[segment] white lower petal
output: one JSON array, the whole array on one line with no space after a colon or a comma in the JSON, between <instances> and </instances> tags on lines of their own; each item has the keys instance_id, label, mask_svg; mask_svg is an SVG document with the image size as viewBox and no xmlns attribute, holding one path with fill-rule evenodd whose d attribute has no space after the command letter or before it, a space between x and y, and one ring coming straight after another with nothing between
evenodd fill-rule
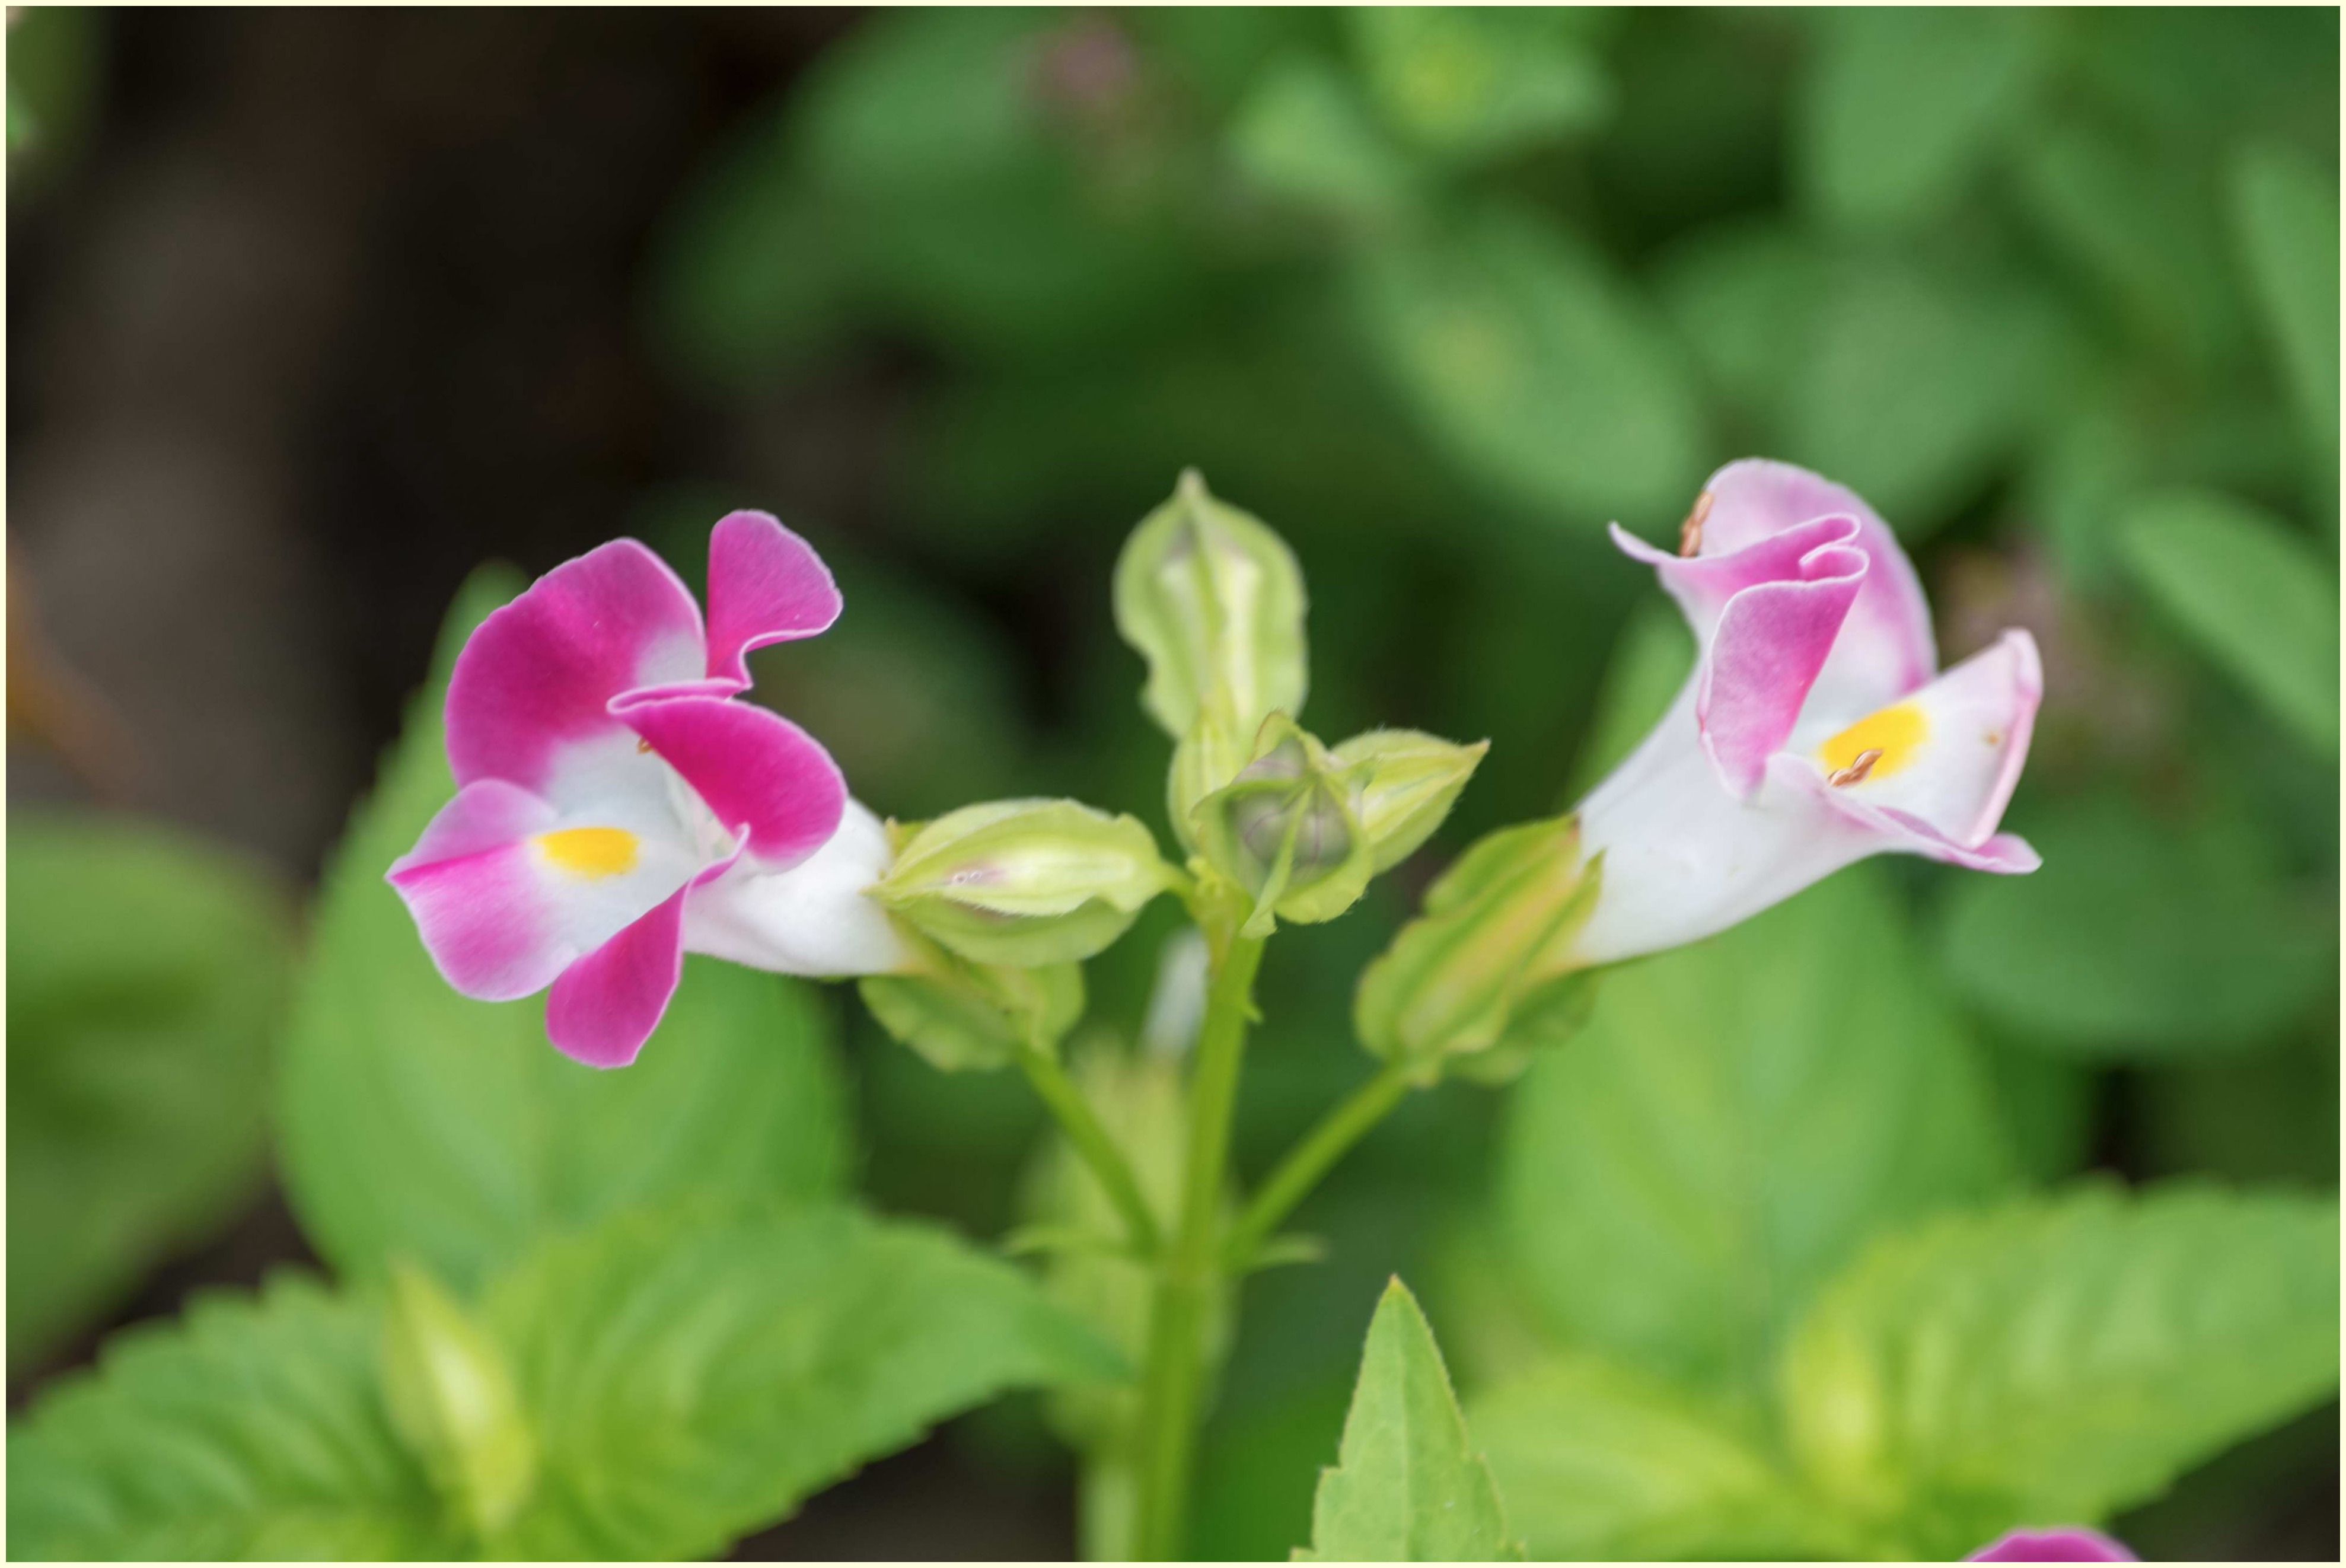
<instances>
[{"instance_id":1,"label":"white lower petal","mask_svg":"<svg viewBox=\"0 0 2346 1568\"><path fill-rule=\"evenodd\" d=\"M1797 788L1773 769L1751 798L1739 802L1723 788L1698 742L1691 684L1637 753L1584 800L1578 811L1585 854L1605 854L1598 902L1575 944L1576 955L1588 964L1612 962L1681 945L1722 931L1886 845L1880 835L1832 810L1813 790Z\"/></svg>"},{"instance_id":2,"label":"white lower petal","mask_svg":"<svg viewBox=\"0 0 2346 1568\"><path fill-rule=\"evenodd\" d=\"M759 873L742 862L688 899L683 939L687 949L770 971L810 976L882 974L905 967L913 957L877 901L866 894L888 868L891 856L886 829L868 809L851 799L835 834L810 858L783 873Z\"/></svg>"}]
</instances>

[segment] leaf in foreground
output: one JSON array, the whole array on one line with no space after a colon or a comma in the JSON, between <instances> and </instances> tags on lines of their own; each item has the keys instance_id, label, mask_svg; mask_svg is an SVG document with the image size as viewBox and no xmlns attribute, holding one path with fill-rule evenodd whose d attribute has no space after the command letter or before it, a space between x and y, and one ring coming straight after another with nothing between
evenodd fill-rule
<instances>
[{"instance_id":1,"label":"leaf in foreground","mask_svg":"<svg viewBox=\"0 0 2346 1568\"><path fill-rule=\"evenodd\" d=\"M1467 1430L1430 1328L1412 1295L1396 1278L1389 1284L1370 1327L1359 1377L1341 1441L1339 1466L1322 1471L1313 1507L1313 1548L1297 1558L1335 1561L1522 1560L1523 1547L1508 1536L1498 1492L1486 1463L1470 1449Z\"/></svg>"}]
</instances>

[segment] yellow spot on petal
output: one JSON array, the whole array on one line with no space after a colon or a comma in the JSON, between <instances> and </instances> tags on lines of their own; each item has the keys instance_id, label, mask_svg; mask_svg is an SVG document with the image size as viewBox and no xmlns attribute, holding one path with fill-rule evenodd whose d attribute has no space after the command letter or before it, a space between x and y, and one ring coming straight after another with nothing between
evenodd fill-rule
<instances>
[{"instance_id":1,"label":"yellow spot on petal","mask_svg":"<svg viewBox=\"0 0 2346 1568\"><path fill-rule=\"evenodd\" d=\"M595 880L627 872L636 864L638 846L636 836L623 830L603 827L564 830L539 835L536 842L555 867L582 878Z\"/></svg>"},{"instance_id":2,"label":"yellow spot on petal","mask_svg":"<svg viewBox=\"0 0 2346 1568\"><path fill-rule=\"evenodd\" d=\"M1855 723L1824 742L1817 755L1829 774L1852 768L1863 753L1878 752L1864 776L1872 779L1892 775L1907 765L1929 736L1929 721L1921 708L1910 701L1885 708Z\"/></svg>"}]
</instances>

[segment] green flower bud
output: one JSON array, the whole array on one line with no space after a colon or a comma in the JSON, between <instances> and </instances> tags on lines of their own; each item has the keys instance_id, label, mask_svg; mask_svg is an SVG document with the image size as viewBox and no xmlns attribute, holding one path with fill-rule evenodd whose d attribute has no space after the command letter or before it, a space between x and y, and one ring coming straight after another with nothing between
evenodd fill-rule
<instances>
[{"instance_id":1,"label":"green flower bud","mask_svg":"<svg viewBox=\"0 0 2346 1568\"><path fill-rule=\"evenodd\" d=\"M480 1538L493 1537L514 1519L534 1489L539 1450L502 1349L425 1271L402 1258L391 1265L389 1297L380 1352L381 1377L392 1424L465 1526Z\"/></svg>"},{"instance_id":2,"label":"green flower bud","mask_svg":"<svg viewBox=\"0 0 2346 1568\"><path fill-rule=\"evenodd\" d=\"M1444 819L1489 748L1488 740L1464 747L1417 731L1380 729L1358 735L1336 747L1331 755L1351 781L1355 811L1372 845L1374 871L1381 873L1399 863L1425 841Z\"/></svg>"},{"instance_id":3,"label":"green flower bud","mask_svg":"<svg viewBox=\"0 0 2346 1568\"><path fill-rule=\"evenodd\" d=\"M1306 923L1332 920L1359 899L1373 871L1372 845L1353 808L1351 785L1323 746L1281 714L1275 714L1262 726L1254 759L1225 787L1203 798L1192 812L1191 824L1205 860L1249 895L1254 906L1241 931L1251 939L1268 935L1278 918Z\"/></svg>"},{"instance_id":4,"label":"green flower bud","mask_svg":"<svg viewBox=\"0 0 2346 1568\"><path fill-rule=\"evenodd\" d=\"M858 990L871 1013L892 1037L916 1051L940 1071L992 1070L1008 1064L1023 1044L1053 1051L1084 1012L1085 993L1080 965L1070 962L1031 967L990 965L969 962L913 932L906 934L917 952L917 967L908 972L862 978Z\"/></svg>"},{"instance_id":5,"label":"green flower bud","mask_svg":"<svg viewBox=\"0 0 2346 1568\"><path fill-rule=\"evenodd\" d=\"M1147 827L1131 815L1114 817L1069 800L1025 799L967 806L918 829L903 842L874 894L892 912L964 957L983 964L1033 967L1089 958L1119 938L1148 902L1168 886L1173 877Z\"/></svg>"},{"instance_id":6,"label":"green flower bud","mask_svg":"<svg viewBox=\"0 0 2346 1568\"><path fill-rule=\"evenodd\" d=\"M1452 1069L1489 1082L1519 1072L1532 1050L1566 1038L1586 1017L1592 978L1571 953L1572 940L1595 904L1601 880L1601 860L1582 861L1576 820L1567 817L1505 828L1481 840L1428 891L1421 916L1405 926L1389 948L1364 971L1355 998L1355 1027L1365 1047L1379 1057L1435 1064L1456 1058Z\"/></svg>"},{"instance_id":7,"label":"green flower bud","mask_svg":"<svg viewBox=\"0 0 2346 1568\"><path fill-rule=\"evenodd\" d=\"M1188 735L1204 708L1217 706L1226 728L1243 741L1274 711L1300 712L1308 686L1304 626L1305 596L1300 566L1285 543L1258 518L1212 498L1196 470L1186 470L1172 498L1145 517L1129 537L1115 570L1114 606L1118 632L1148 661L1149 676L1142 696L1145 708L1177 740Z\"/></svg>"}]
</instances>

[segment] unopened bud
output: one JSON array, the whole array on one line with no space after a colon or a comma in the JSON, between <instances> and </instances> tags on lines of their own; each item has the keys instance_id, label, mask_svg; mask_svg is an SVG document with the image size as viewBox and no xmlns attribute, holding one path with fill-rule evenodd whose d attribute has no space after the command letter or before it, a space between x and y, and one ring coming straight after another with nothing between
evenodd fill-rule
<instances>
[{"instance_id":1,"label":"unopened bud","mask_svg":"<svg viewBox=\"0 0 2346 1568\"><path fill-rule=\"evenodd\" d=\"M1384 872L1413 852L1440 826L1490 747L1487 740L1465 747L1416 731L1378 729L1357 736L1337 746L1331 754L1350 782L1356 815L1372 842L1374 871Z\"/></svg>"},{"instance_id":2,"label":"unopened bud","mask_svg":"<svg viewBox=\"0 0 2346 1568\"><path fill-rule=\"evenodd\" d=\"M1590 998L1590 976L1572 953L1573 940L1595 903L1602 874L1598 861L1582 861L1576 822L1568 817L1504 829L1481 840L1428 891L1422 912L1363 972L1355 1000L1355 1027L1364 1046L1379 1057L1427 1063L1460 1058L1457 1069L1485 1079L1519 1070L1533 1048L1560 1041L1579 1026Z\"/></svg>"},{"instance_id":3,"label":"unopened bud","mask_svg":"<svg viewBox=\"0 0 2346 1568\"><path fill-rule=\"evenodd\" d=\"M1196 470L1187 470L1172 498L1142 519L1126 544L1115 573L1114 603L1117 630L1147 660L1150 670L1142 700L1147 710L1177 741L1188 734L1204 707L1219 703L1226 728L1243 744L1271 711L1300 712L1308 685L1302 576L1293 555L1278 535L1258 519L1211 496Z\"/></svg>"},{"instance_id":4,"label":"unopened bud","mask_svg":"<svg viewBox=\"0 0 2346 1568\"><path fill-rule=\"evenodd\" d=\"M1113 817L1070 800L1027 799L980 804L954 811L912 832L874 891L882 903L903 920L965 958L989 965L1037 966L1081 961L1095 954L1120 937L1147 903L1168 887L1171 877L1147 827L1130 815Z\"/></svg>"},{"instance_id":5,"label":"unopened bud","mask_svg":"<svg viewBox=\"0 0 2346 1568\"><path fill-rule=\"evenodd\" d=\"M1275 918L1307 923L1332 920L1359 899L1373 871L1372 842L1355 813L1347 781L1325 747L1282 715L1274 715L1263 725L1254 758L1229 785L1200 800L1191 823L1205 860L1253 899L1253 910L1242 930L1250 937L1268 935Z\"/></svg>"},{"instance_id":6,"label":"unopened bud","mask_svg":"<svg viewBox=\"0 0 2346 1568\"><path fill-rule=\"evenodd\" d=\"M537 1474L538 1447L502 1349L428 1273L402 1258L393 1263L379 1367L392 1425L461 1519L477 1537L492 1536L511 1522L530 1494Z\"/></svg>"},{"instance_id":7,"label":"unopened bud","mask_svg":"<svg viewBox=\"0 0 2346 1568\"><path fill-rule=\"evenodd\" d=\"M1030 967L974 963L915 934L911 938L918 954L915 967L903 972L862 978L858 988L868 1010L892 1037L910 1047L941 1071L991 1070L1008 1064L1023 1046L1051 1052L1083 1014L1085 993L1080 967L1074 962Z\"/></svg>"}]
</instances>

